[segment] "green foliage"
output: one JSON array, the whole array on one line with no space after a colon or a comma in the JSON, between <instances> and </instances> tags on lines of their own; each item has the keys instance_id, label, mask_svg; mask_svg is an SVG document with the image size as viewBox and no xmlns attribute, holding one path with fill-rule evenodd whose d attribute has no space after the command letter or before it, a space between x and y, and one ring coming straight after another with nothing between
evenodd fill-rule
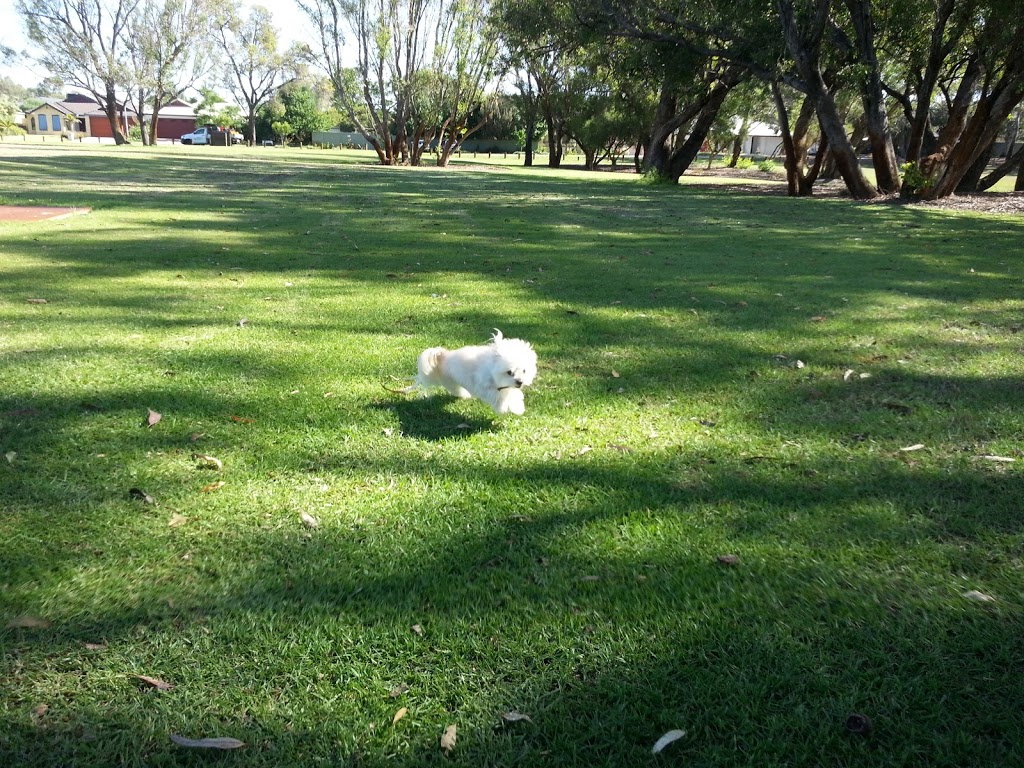
<instances>
[{"instance_id":1,"label":"green foliage","mask_svg":"<svg viewBox=\"0 0 1024 768\"><path fill-rule=\"evenodd\" d=\"M778 169L778 163L774 160L766 158L758 162L757 166L758 170L764 173L775 173Z\"/></svg>"},{"instance_id":2,"label":"green foliage","mask_svg":"<svg viewBox=\"0 0 1024 768\"><path fill-rule=\"evenodd\" d=\"M746 170L751 168L754 166L754 162L752 158L741 156L736 160L735 168L741 170Z\"/></svg>"},{"instance_id":3,"label":"green foliage","mask_svg":"<svg viewBox=\"0 0 1024 768\"><path fill-rule=\"evenodd\" d=\"M900 165L903 189L906 194L914 196L926 193L930 185L930 181L925 175L918 164L914 162L908 162Z\"/></svg>"}]
</instances>

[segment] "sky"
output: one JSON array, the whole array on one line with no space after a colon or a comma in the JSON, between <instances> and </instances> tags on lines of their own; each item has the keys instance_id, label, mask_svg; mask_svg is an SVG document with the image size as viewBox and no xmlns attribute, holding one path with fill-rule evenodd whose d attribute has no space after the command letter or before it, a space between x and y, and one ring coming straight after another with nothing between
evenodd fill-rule
<instances>
[{"instance_id":1,"label":"sky","mask_svg":"<svg viewBox=\"0 0 1024 768\"><path fill-rule=\"evenodd\" d=\"M242 0L244 6L262 5L270 11L279 33L279 47L282 51L296 41L311 41L312 28L307 19L292 0ZM16 9L14 0L0 0L0 43L19 52L34 47L27 38L23 19ZM15 63L0 66L0 75L9 77L17 83L26 87L34 87L47 77L48 71L29 60L20 57Z\"/></svg>"}]
</instances>

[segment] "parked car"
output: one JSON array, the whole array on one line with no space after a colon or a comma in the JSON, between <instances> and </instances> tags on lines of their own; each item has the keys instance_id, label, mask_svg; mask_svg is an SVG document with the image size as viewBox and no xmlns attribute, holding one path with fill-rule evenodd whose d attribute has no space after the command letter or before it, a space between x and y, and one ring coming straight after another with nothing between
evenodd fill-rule
<instances>
[{"instance_id":1,"label":"parked car","mask_svg":"<svg viewBox=\"0 0 1024 768\"><path fill-rule=\"evenodd\" d=\"M216 126L208 125L197 128L193 132L182 135L180 139L182 144L191 145L216 144L225 145L229 139L231 144L240 144L243 140L243 135L233 129L222 129Z\"/></svg>"}]
</instances>

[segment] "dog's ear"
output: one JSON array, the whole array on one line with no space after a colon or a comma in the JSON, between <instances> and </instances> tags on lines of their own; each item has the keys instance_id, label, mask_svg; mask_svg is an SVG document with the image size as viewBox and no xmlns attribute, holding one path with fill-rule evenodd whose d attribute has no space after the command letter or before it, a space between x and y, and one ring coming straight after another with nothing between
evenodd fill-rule
<instances>
[{"instance_id":1,"label":"dog's ear","mask_svg":"<svg viewBox=\"0 0 1024 768\"><path fill-rule=\"evenodd\" d=\"M491 339L491 344L496 344L502 341L504 337L502 333L499 329L495 329Z\"/></svg>"}]
</instances>

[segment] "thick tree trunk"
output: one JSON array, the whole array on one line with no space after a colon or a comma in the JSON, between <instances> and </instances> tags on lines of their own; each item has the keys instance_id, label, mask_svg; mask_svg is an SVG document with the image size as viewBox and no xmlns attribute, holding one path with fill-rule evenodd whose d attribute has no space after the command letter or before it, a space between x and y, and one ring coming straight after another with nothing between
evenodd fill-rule
<instances>
[{"instance_id":1,"label":"thick tree trunk","mask_svg":"<svg viewBox=\"0 0 1024 768\"><path fill-rule=\"evenodd\" d=\"M817 0L812 28L805 38L798 26L793 0L776 0L776 6L783 29L786 44L808 95L814 102L823 133L827 138L839 172L851 194L858 199L871 199L878 196L878 190L867 181L860 167L856 153L846 134L845 127L834 100L824 82L820 67L820 42L832 8L829 0Z\"/></svg>"},{"instance_id":2,"label":"thick tree trunk","mask_svg":"<svg viewBox=\"0 0 1024 768\"><path fill-rule=\"evenodd\" d=\"M727 95L742 78L742 74L737 71L724 73L722 80L715 84L697 118L694 122L686 139L668 160L667 173L662 174L676 183L697 156L706 139Z\"/></svg>"},{"instance_id":3,"label":"thick tree trunk","mask_svg":"<svg viewBox=\"0 0 1024 768\"><path fill-rule=\"evenodd\" d=\"M862 74L860 87L867 132L872 154L877 186L882 193L889 194L898 192L900 184L900 176L887 115L880 69L875 48L873 19L869 0L845 0L853 23L860 59Z\"/></svg>"},{"instance_id":4,"label":"thick tree trunk","mask_svg":"<svg viewBox=\"0 0 1024 768\"><path fill-rule=\"evenodd\" d=\"M928 59L918 84L915 110L911 122L911 132L908 142L906 158L907 162L918 162L923 153L929 153L934 150L927 145L928 137L933 136L930 121L930 111L933 95L942 65L958 36L949 41L945 40L945 30L955 5L955 0L941 0L936 5L935 16L932 26L932 33Z\"/></svg>"},{"instance_id":5,"label":"thick tree trunk","mask_svg":"<svg viewBox=\"0 0 1024 768\"><path fill-rule=\"evenodd\" d=\"M123 145L129 143L121 124L115 87L113 82L105 83L105 97L103 103L104 110L107 118L110 124L112 135L116 145Z\"/></svg>"},{"instance_id":6,"label":"thick tree trunk","mask_svg":"<svg viewBox=\"0 0 1024 768\"><path fill-rule=\"evenodd\" d=\"M930 175L933 185L923 195L928 199L937 199L953 193L976 161L990 148L1009 115L1024 97L1024 60L1017 62L1018 69L1009 69L988 95L984 96L978 101L973 115L956 143L945 158L941 158L932 166Z\"/></svg>"},{"instance_id":7,"label":"thick tree trunk","mask_svg":"<svg viewBox=\"0 0 1024 768\"><path fill-rule=\"evenodd\" d=\"M1019 162L1017 176L1015 182L1014 190L1019 192L1024 191L1024 162Z\"/></svg>"}]
</instances>

